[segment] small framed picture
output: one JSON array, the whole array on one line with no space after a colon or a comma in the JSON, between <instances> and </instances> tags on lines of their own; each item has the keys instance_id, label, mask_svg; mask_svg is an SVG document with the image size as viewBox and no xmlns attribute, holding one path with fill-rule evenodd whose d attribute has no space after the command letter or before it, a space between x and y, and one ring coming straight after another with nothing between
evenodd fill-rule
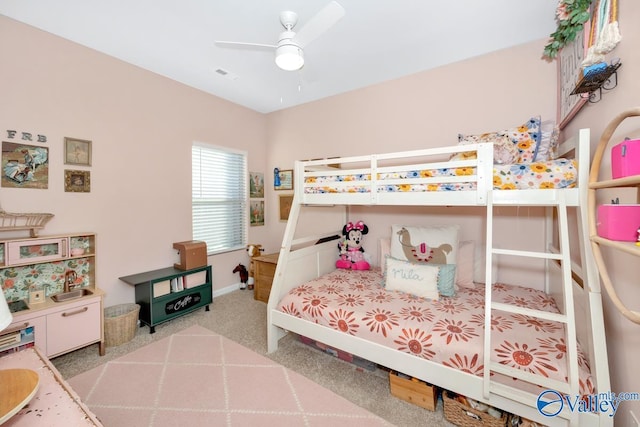
<instances>
[{"instance_id":1,"label":"small framed picture","mask_svg":"<svg viewBox=\"0 0 640 427\"><path fill-rule=\"evenodd\" d=\"M291 208L293 200L293 195L279 195L279 221L288 221L289 215Z\"/></svg>"},{"instance_id":2,"label":"small framed picture","mask_svg":"<svg viewBox=\"0 0 640 427\"><path fill-rule=\"evenodd\" d=\"M264 174L257 172L250 172L250 198L264 198Z\"/></svg>"},{"instance_id":3,"label":"small framed picture","mask_svg":"<svg viewBox=\"0 0 640 427\"><path fill-rule=\"evenodd\" d=\"M90 192L90 171L72 170L65 170L65 192Z\"/></svg>"},{"instance_id":4,"label":"small framed picture","mask_svg":"<svg viewBox=\"0 0 640 427\"><path fill-rule=\"evenodd\" d=\"M84 166L91 166L91 161L92 153L91 146L92 142L88 140L77 139L66 137L64 139L64 163L66 164Z\"/></svg>"},{"instance_id":5,"label":"small framed picture","mask_svg":"<svg viewBox=\"0 0 640 427\"><path fill-rule=\"evenodd\" d=\"M47 147L35 146L3 141L2 144L2 168L3 172L1 182L1 187L20 188L28 188L47 189L49 177L49 150Z\"/></svg>"},{"instance_id":6,"label":"small framed picture","mask_svg":"<svg viewBox=\"0 0 640 427\"><path fill-rule=\"evenodd\" d=\"M280 184L274 186L275 190L293 190L293 170L279 170L277 173L278 175L275 180L275 182Z\"/></svg>"},{"instance_id":7,"label":"small framed picture","mask_svg":"<svg viewBox=\"0 0 640 427\"><path fill-rule=\"evenodd\" d=\"M265 222L264 211L264 200L250 200L250 226L264 226Z\"/></svg>"}]
</instances>

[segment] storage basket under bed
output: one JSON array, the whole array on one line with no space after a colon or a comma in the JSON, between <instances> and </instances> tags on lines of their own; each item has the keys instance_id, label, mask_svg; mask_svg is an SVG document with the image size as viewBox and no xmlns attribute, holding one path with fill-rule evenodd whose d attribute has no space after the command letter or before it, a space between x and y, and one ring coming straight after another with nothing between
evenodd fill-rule
<instances>
[{"instance_id":1,"label":"storage basket under bed","mask_svg":"<svg viewBox=\"0 0 640 427\"><path fill-rule=\"evenodd\" d=\"M445 419L452 423L462 427L506 427L509 418L507 413L503 413L502 418L495 418L487 413L476 410L459 402L451 397L449 391L443 391L442 395Z\"/></svg>"},{"instance_id":2,"label":"storage basket under bed","mask_svg":"<svg viewBox=\"0 0 640 427\"><path fill-rule=\"evenodd\" d=\"M122 304L110 307L104 308L104 322L105 344L107 347L120 345L132 340L135 335L137 327L137 323L140 309L140 305L132 303L128 304Z\"/></svg>"}]
</instances>

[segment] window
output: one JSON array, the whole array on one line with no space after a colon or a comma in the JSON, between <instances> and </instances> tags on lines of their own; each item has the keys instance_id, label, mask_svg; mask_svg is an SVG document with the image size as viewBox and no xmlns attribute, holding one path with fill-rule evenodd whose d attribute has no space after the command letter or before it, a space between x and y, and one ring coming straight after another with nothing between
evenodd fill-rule
<instances>
[{"instance_id":1,"label":"window","mask_svg":"<svg viewBox=\"0 0 640 427\"><path fill-rule=\"evenodd\" d=\"M192 223L194 240L206 241L208 254L246 248L247 240L247 157L246 152L195 143L192 147Z\"/></svg>"}]
</instances>

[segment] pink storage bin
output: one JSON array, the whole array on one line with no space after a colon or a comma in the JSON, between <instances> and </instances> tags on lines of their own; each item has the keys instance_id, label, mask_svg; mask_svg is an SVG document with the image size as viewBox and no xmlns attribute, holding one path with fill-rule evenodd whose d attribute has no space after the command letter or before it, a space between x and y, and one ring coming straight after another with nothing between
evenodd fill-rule
<instances>
[{"instance_id":1,"label":"pink storage bin","mask_svg":"<svg viewBox=\"0 0 640 427\"><path fill-rule=\"evenodd\" d=\"M597 233L599 236L610 240L634 242L638 240L638 229L640 229L640 205L634 204L605 204L598 206L596 223L597 229Z\"/></svg>"},{"instance_id":2,"label":"pink storage bin","mask_svg":"<svg viewBox=\"0 0 640 427\"><path fill-rule=\"evenodd\" d=\"M640 175L640 140L626 140L612 147L611 152L611 156L612 178L614 179L636 175Z\"/></svg>"}]
</instances>

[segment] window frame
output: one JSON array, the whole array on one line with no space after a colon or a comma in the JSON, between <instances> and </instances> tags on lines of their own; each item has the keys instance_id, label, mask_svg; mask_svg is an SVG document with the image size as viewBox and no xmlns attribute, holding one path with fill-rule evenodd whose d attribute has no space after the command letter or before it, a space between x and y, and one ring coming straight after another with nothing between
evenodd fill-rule
<instances>
[{"instance_id":1,"label":"window frame","mask_svg":"<svg viewBox=\"0 0 640 427\"><path fill-rule=\"evenodd\" d=\"M241 250L245 249L248 243L249 221L249 200L248 181L248 152L246 151L208 143L193 141L191 151L191 226L193 239L207 241L207 254L208 256ZM197 204L202 206L203 202L198 200L194 194L194 178L195 174L194 149L209 150L219 153L233 154L241 156L242 169L237 175L241 179L241 183L238 187L241 193L234 204L240 208L241 214L241 221L228 223L233 225L242 224L240 228L241 232L240 242L236 244L214 249L215 245L210 245L205 236L197 235L195 227L196 224L194 220L195 213L194 211ZM224 200L231 200L229 199L221 199L224 206ZM215 203L220 204L220 199ZM200 163L200 169L202 172L202 166Z\"/></svg>"}]
</instances>

